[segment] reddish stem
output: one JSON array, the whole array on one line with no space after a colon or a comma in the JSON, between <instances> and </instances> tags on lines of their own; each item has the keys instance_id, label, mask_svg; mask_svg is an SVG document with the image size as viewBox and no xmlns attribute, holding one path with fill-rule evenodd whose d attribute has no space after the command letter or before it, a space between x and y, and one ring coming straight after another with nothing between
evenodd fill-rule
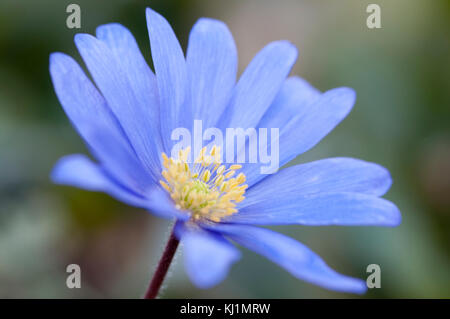
<instances>
[{"instance_id":1,"label":"reddish stem","mask_svg":"<svg viewBox=\"0 0 450 319\"><path fill-rule=\"evenodd\" d=\"M172 261L178 246L179 241L174 234L174 230L173 229L162 256L145 295L143 299L152 299L156 298L165 277Z\"/></svg>"}]
</instances>

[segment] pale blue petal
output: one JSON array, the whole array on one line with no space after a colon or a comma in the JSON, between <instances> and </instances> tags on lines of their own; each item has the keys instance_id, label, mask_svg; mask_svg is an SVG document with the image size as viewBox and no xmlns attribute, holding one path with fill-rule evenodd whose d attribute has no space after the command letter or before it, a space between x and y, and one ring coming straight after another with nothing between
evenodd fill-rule
<instances>
[{"instance_id":1,"label":"pale blue petal","mask_svg":"<svg viewBox=\"0 0 450 319\"><path fill-rule=\"evenodd\" d=\"M313 103L308 106L308 110L288 123L288 124L280 129L278 142L279 148L279 167L281 167L299 155L307 151L313 147L324 137L330 132L345 118L352 108L354 104L356 96L354 90L344 87L330 90L324 93ZM263 163L243 165L242 172L247 176L247 184L251 186L262 179L269 176L261 173L261 167L268 165ZM269 139L268 150L272 150L272 144Z\"/></svg>"},{"instance_id":2,"label":"pale blue petal","mask_svg":"<svg viewBox=\"0 0 450 319\"><path fill-rule=\"evenodd\" d=\"M188 275L191 280L197 287L205 289L216 285L226 278L230 268L240 257L240 252L231 244L220 235L202 229L197 226L188 226L179 222L176 227L176 234L182 240L185 266Z\"/></svg>"},{"instance_id":3,"label":"pale blue petal","mask_svg":"<svg viewBox=\"0 0 450 319\"><path fill-rule=\"evenodd\" d=\"M121 201L133 206L142 207L146 207L146 199L136 193L132 190L127 188L122 184L120 184L110 177L98 164L94 163L84 155L78 154L64 156L58 161L52 171L51 176L52 181L58 184L68 185L92 191L99 191L104 192Z\"/></svg>"},{"instance_id":4,"label":"pale blue petal","mask_svg":"<svg viewBox=\"0 0 450 319\"><path fill-rule=\"evenodd\" d=\"M297 117L302 116L310 109L307 107L317 100L320 96L321 92L315 88L305 80L297 76L293 76L285 80L279 92L260 122L259 122L258 127L265 128L277 128L281 130L288 122Z\"/></svg>"},{"instance_id":5,"label":"pale blue petal","mask_svg":"<svg viewBox=\"0 0 450 319\"><path fill-rule=\"evenodd\" d=\"M190 34L186 60L189 80L191 101L190 105L191 109L192 119L202 120L204 128L214 127L228 102L229 102L236 79L237 67L237 52L234 40L226 25L220 21L207 18L200 18L192 29Z\"/></svg>"},{"instance_id":6,"label":"pale blue petal","mask_svg":"<svg viewBox=\"0 0 450 319\"><path fill-rule=\"evenodd\" d=\"M50 57L50 72L55 91L63 108L73 125L86 142L93 150L100 146L88 139L86 129L96 129L97 124L105 128L115 136L116 142L126 149L130 154L134 153L125 134L121 126L109 108L105 100L86 76L76 61L69 56L62 53L52 53ZM86 121L90 121L96 127L90 128L85 125ZM83 122L83 127L80 126Z\"/></svg>"},{"instance_id":7,"label":"pale blue petal","mask_svg":"<svg viewBox=\"0 0 450 319\"><path fill-rule=\"evenodd\" d=\"M295 120L295 119L303 116L310 111L311 105L320 97L321 92L316 89L303 79L297 76L293 76L285 80L280 90L271 105L258 124L259 136L260 140L262 138L261 129L267 129L267 142L274 138L274 129L278 130L278 132L282 132L283 128L290 122ZM248 163L243 163L243 172L245 172L254 164ZM258 140L260 147L265 141ZM247 140L245 147L249 148L249 140ZM244 148L241 148L240 152L244 152ZM270 149L268 149L268 154L270 154ZM252 179L247 179L251 182L252 182Z\"/></svg>"},{"instance_id":8,"label":"pale blue petal","mask_svg":"<svg viewBox=\"0 0 450 319\"><path fill-rule=\"evenodd\" d=\"M390 187L392 183L391 177L388 170L377 164L351 158L329 158L304 164L301 164L285 168L275 174L270 175L249 189L246 194L247 202L256 202L268 196L289 195L289 194L302 196L311 194L335 192L351 192L377 196L381 196L385 194Z\"/></svg>"},{"instance_id":9,"label":"pale blue petal","mask_svg":"<svg viewBox=\"0 0 450 319\"><path fill-rule=\"evenodd\" d=\"M151 135L152 131L148 128L153 125L151 114L146 108L152 107L149 105L144 105L145 101L139 101L131 85L126 71L122 69L121 64L117 63L117 59L106 43L88 34L77 34L75 37L75 42L94 80L111 108L119 120L131 143L138 157L142 162L146 169L152 177L154 181L158 180L160 173L160 154L153 139L157 139L157 137Z\"/></svg>"},{"instance_id":10,"label":"pale blue petal","mask_svg":"<svg viewBox=\"0 0 450 319\"><path fill-rule=\"evenodd\" d=\"M297 57L297 49L290 43L286 41L277 41L269 44L260 51L253 59L241 76L234 90L231 101L220 120L220 127L224 128L228 127L233 128L255 128L272 102L282 86L292 67Z\"/></svg>"},{"instance_id":11,"label":"pale blue petal","mask_svg":"<svg viewBox=\"0 0 450 319\"><path fill-rule=\"evenodd\" d=\"M95 120L91 119L90 121L80 122L78 126L82 127L86 126L84 130L88 139L94 142L97 147L91 151L104 168L112 176L122 184L142 195L146 194L148 190L154 187L155 183L150 174L146 171L141 162L137 159L135 155L128 152L123 148L121 144L117 143L114 134L101 125L94 125Z\"/></svg>"},{"instance_id":12,"label":"pale blue petal","mask_svg":"<svg viewBox=\"0 0 450 319\"><path fill-rule=\"evenodd\" d=\"M184 220L190 217L187 213L177 210L166 193L157 188L155 188L148 192L145 198L129 189L114 179L101 167L93 162L83 155L77 154L63 157L56 164L51 174L51 178L54 183L73 186L92 191L98 191L106 193L115 198L129 205L149 210L153 214L159 217L171 219L174 218Z\"/></svg>"},{"instance_id":13,"label":"pale blue petal","mask_svg":"<svg viewBox=\"0 0 450 319\"><path fill-rule=\"evenodd\" d=\"M307 195L282 195L274 191L272 195L258 201L243 202L244 207L240 208L238 213L231 216L223 220L236 223L270 225L285 224L297 224L313 226L335 225L356 226L382 226L393 227L398 226L401 222L401 215L397 207L392 203L384 199L370 195L355 193L323 193Z\"/></svg>"},{"instance_id":14,"label":"pale blue petal","mask_svg":"<svg viewBox=\"0 0 450 319\"><path fill-rule=\"evenodd\" d=\"M354 293L364 293L367 289L364 281L362 280L342 275L336 272L332 269L317 255L304 245L293 239L267 229L260 228L242 225L235 225L219 224L212 229L220 232L241 245L267 258L285 269L294 276L298 278L331 290Z\"/></svg>"},{"instance_id":15,"label":"pale blue petal","mask_svg":"<svg viewBox=\"0 0 450 319\"><path fill-rule=\"evenodd\" d=\"M171 147L173 143L171 139L172 130L181 127L187 127L188 118L185 103L187 99L187 78L186 63L183 52L177 39L171 27L165 18L148 7L146 11L147 24L150 40L152 57L157 79L159 93L160 105L161 134L166 153L170 153Z\"/></svg>"},{"instance_id":16,"label":"pale blue petal","mask_svg":"<svg viewBox=\"0 0 450 319\"><path fill-rule=\"evenodd\" d=\"M145 60L133 36L129 30L120 24L114 23L99 26L96 30L96 34L97 38L106 43L115 59L115 63L123 70L127 77L129 86L133 91L136 98L136 116L142 115L148 122L146 127L149 135L155 146L157 154L161 153L162 149L160 133L160 117L159 110L158 89L155 76Z\"/></svg>"}]
</instances>

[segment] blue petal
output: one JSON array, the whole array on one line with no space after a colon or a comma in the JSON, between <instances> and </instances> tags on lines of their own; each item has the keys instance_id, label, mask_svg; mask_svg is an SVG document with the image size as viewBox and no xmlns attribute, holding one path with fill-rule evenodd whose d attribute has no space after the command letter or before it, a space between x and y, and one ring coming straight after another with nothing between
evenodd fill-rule
<instances>
[{"instance_id":1,"label":"blue petal","mask_svg":"<svg viewBox=\"0 0 450 319\"><path fill-rule=\"evenodd\" d=\"M167 192L159 187L155 187L148 193L146 197L148 201L145 208L155 215L162 218L172 219L174 218L181 221L187 221L190 217L190 212L186 211L182 211L176 208L175 207L173 200L169 197Z\"/></svg>"},{"instance_id":2,"label":"blue petal","mask_svg":"<svg viewBox=\"0 0 450 319\"><path fill-rule=\"evenodd\" d=\"M260 51L253 59L240 78L234 90L230 104L220 120L220 127L224 128L228 127L233 128L255 128L274 99L290 71L297 57L297 49L290 43L286 41L277 41L269 44Z\"/></svg>"},{"instance_id":3,"label":"blue petal","mask_svg":"<svg viewBox=\"0 0 450 319\"><path fill-rule=\"evenodd\" d=\"M313 87L308 82L301 78L294 75L286 80L269 108L261 120L258 124L258 129L267 129L268 143L270 138L272 138L272 133L270 129L275 128L279 130L286 126L289 122L298 117L302 117L310 110L310 106L320 97L321 92ZM246 166L253 166L256 164L248 163L243 163L243 173L250 169L252 169ZM249 146L249 142L247 139L245 146L247 149ZM244 152L244 148L241 148L239 152ZM264 147L262 143L260 146Z\"/></svg>"},{"instance_id":4,"label":"blue petal","mask_svg":"<svg viewBox=\"0 0 450 319\"><path fill-rule=\"evenodd\" d=\"M56 164L51 174L52 181L58 184L69 185L92 191L101 191L107 193L113 197L133 206L141 207L145 207L147 201L143 197L122 185L117 182L108 175L105 172L99 165L94 163L85 156L80 154L75 154L62 157Z\"/></svg>"},{"instance_id":5,"label":"blue petal","mask_svg":"<svg viewBox=\"0 0 450 319\"><path fill-rule=\"evenodd\" d=\"M115 63L123 70L127 77L129 86L136 97L137 104L134 106L137 108L136 113L137 116L141 115L147 118L148 123L146 127L151 137L156 149L157 154L161 153L162 149L160 133L158 89L155 76L146 62L133 36L129 30L120 24L114 23L100 26L96 29L97 38L104 42L109 48L115 59Z\"/></svg>"},{"instance_id":6,"label":"blue petal","mask_svg":"<svg viewBox=\"0 0 450 319\"><path fill-rule=\"evenodd\" d=\"M293 159L298 155L307 151L313 147L324 137L330 132L345 118L352 108L354 104L356 96L354 90L344 87L330 90L324 93L313 103L307 106L307 110L299 116L296 117L286 125L280 128L279 137L279 167L281 167ZM261 174L260 168L266 164L259 163L257 164L248 164L243 167L242 172L247 176L247 184L251 186L268 175ZM271 149L270 141L267 148Z\"/></svg>"},{"instance_id":7,"label":"blue petal","mask_svg":"<svg viewBox=\"0 0 450 319\"><path fill-rule=\"evenodd\" d=\"M115 136L117 142L130 153L134 153L119 123L109 108L106 102L86 76L80 67L71 57L61 53L53 53L50 57L50 72L52 80L56 93L65 112L79 133L90 147L94 150L101 146L90 140L87 135L87 130L95 129L99 125L105 128ZM89 128L85 124L88 120L95 127Z\"/></svg>"},{"instance_id":8,"label":"blue petal","mask_svg":"<svg viewBox=\"0 0 450 319\"><path fill-rule=\"evenodd\" d=\"M205 18L200 18L192 29L190 34L186 60L189 80L191 101L190 105L191 109L192 119L202 119L204 128L214 127L228 102L229 102L233 88L235 84L237 69L237 52L233 37L225 24L221 21Z\"/></svg>"},{"instance_id":9,"label":"blue petal","mask_svg":"<svg viewBox=\"0 0 450 319\"><path fill-rule=\"evenodd\" d=\"M300 116L304 116L305 112L310 109L306 106L310 105L320 97L321 92L315 88L305 80L297 76L294 76L287 79L284 83L273 102L259 123L257 127L266 128L282 128L290 121L294 118Z\"/></svg>"},{"instance_id":10,"label":"blue petal","mask_svg":"<svg viewBox=\"0 0 450 319\"><path fill-rule=\"evenodd\" d=\"M146 11L147 24L150 40L153 63L155 68L159 92L160 106L161 133L166 153L170 153L172 142L170 139L173 129L183 127L187 127L187 119L185 105L187 90L187 77L186 64L182 49L172 29L166 19L148 7Z\"/></svg>"},{"instance_id":11,"label":"blue petal","mask_svg":"<svg viewBox=\"0 0 450 319\"><path fill-rule=\"evenodd\" d=\"M256 202L269 196L288 195L290 194L303 196L311 194L335 192L351 192L379 196L384 195L391 186L392 181L388 170L377 164L351 158L329 158L304 164L297 165L286 168L275 174L270 175L254 186L246 193L247 202Z\"/></svg>"},{"instance_id":12,"label":"blue petal","mask_svg":"<svg viewBox=\"0 0 450 319\"><path fill-rule=\"evenodd\" d=\"M121 201L132 206L143 208L160 217L169 219L176 218L184 220L190 217L189 215L176 209L170 199L167 198L166 194L157 187L148 193L146 199L119 183L108 174L98 165L89 160L86 156L78 154L63 157L56 164L51 174L52 181L58 184L69 185L92 191L99 191L104 192Z\"/></svg>"},{"instance_id":13,"label":"blue petal","mask_svg":"<svg viewBox=\"0 0 450 319\"><path fill-rule=\"evenodd\" d=\"M75 42L92 76L107 102L119 120L131 143L137 155L154 180L157 181L160 174L160 154L153 139L159 137L151 136L150 126L154 125L148 108L152 106L146 104L150 101L140 101L134 92L133 88L130 83L126 70L123 70L116 57L106 43L88 34L77 34L75 37Z\"/></svg>"},{"instance_id":14,"label":"blue petal","mask_svg":"<svg viewBox=\"0 0 450 319\"><path fill-rule=\"evenodd\" d=\"M155 183L151 176L144 168L141 162L137 159L135 155L128 152L120 144L116 142L116 137L104 127L98 124L94 126L92 118L90 121L85 121L85 123L79 122L80 127L87 126L84 130L88 139L94 142L97 147L91 151L99 161L105 170L122 184L142 195L145 195L149 189L154 187Z\"/></svg>"},{"instance_id":15,"label":"blue petal","mask_svg":"<svg viewBox=\"0 0 450 319\"><path fill-rule=\"evenodd\" d=\"M197 287L206 289L216 285L225 279L232 264L236 262L240 257L240 252L220 235L204 230L198 227L190 227L181 223L177 223L176 230L176 234L183 241L185 267L188 275L191 280Z\"/></svg>"},{"instance_id":16,"label":"blue petal","mask_svg":"<svg viewBox=\"0 0 450 319\"><path fill-rule=\"evenodd\" d=\"M213 229L222 233L239 244L264 256L285 269L294 276L298 278L328 289L345 292L358 293L364 293L366 290L365 282L359 279L345 276L336 272L326 265L324 261L307 247L295 240L278 233L265 229L250 226L238 225L217 224Z\"/></svg>"},{"instance_id":17,"label":"blue petal","mask_svg":"<svg viewBox=\"0 0 450 319\"><path fill-rule=\"evenodd\" d=\"M262 198L258 201L244 201L242 207L239 212L224 220L236 223L269 225L284 224L297 224L314 226L333 225L362 226L383 226L394 227L399 225L401 221L401 215L397 207L392 203L384 199L369 195L354 193L323 193L307 195L281 194L274 192L270 197Z\"/></svg>"}]
</instances>

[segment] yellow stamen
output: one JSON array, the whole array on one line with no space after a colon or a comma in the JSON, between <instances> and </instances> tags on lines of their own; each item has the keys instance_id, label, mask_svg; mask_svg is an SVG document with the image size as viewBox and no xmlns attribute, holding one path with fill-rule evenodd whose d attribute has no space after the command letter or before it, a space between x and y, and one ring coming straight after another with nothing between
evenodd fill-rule
<instances>
[{"instance_id":1,"label":"yellow stamen","mask_svg":"<svg viewBox=\"0 0 450 319\"><path fill-rule=\"evenodd\" d=\"M209 220L214 222L218 222L224 217L228 216L237 212L236 203L241 202L245 198L244 196L247 185L242 184L246 181L244 173L239 173L237 177L233 177L237 170L241 168L241 165L231 165L227 170L225 165L221 165L220 147L213 146L209 154L206 154L206 146L202 149L192 165L188 163L190 148L178 151L178 158L168 158L164 152L162 155L164 168L162 172L162 176L164 180L160 181L161 186L169 193L171 198L175 201L176 208L191 211L193 220Z\"/></svg>"}]
</instances>

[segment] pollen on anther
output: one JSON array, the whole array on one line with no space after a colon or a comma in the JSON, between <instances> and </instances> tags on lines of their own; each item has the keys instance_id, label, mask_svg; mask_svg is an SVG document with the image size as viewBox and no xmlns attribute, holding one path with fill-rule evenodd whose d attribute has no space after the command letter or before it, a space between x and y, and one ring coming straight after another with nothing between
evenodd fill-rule
<instances>
[{"instance_id":1,"label":"pollen on anther","mask_svg":"<svg viewBox=\"0 0 450 319\"><path fill-rule=\"evenodd\" d=\"M190 148L179 150L177 158L170 158L164 153L162 154L163 166L161 185L170 195L175 202L175 207L178 209L191 211L192 215L192 219L196 221L206 219L215 222L219 222L223 217L228 216L237 212L236 204L245 199L244 195L247 185L243 185L246 179L242 172L237 175L237 177L233 177L238 169L242 169L241 165L233 164L227 169L225 165L221 164L220 147L213 146L208 154L205 147L201 149L194 163L188 163L188 159L190 154Z\"/></svg>"}]
</instances>

